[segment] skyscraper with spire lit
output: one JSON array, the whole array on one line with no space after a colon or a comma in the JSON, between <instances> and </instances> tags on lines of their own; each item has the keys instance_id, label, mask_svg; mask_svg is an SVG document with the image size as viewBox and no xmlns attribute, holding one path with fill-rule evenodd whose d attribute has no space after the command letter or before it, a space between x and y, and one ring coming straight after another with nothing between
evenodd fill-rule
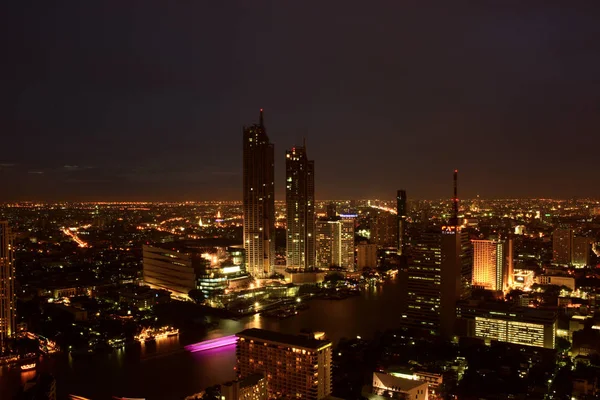
<instances>
[{"instance_id":1,"label":"skyscraper with spire lit","mask_svg":"<svg viewBox=\"0 0 600 400\"><path fill-rule=\"evenodd\" d=\"M286 199L287 221L287 237L286 249L288 267L304 269L315 266L315 205L314 182L314 161L308 159L305 145L301 147L294 147L286 152Z\"/></svg>"},{"instance_id":2,"label":"skyscraper with spire lit","mask_svg":"<svg viewBox=\"0 0 600 400\"><path fill-rule=\"evenodd\" d=\"M261 108L259 122L243 129L243 214L244 222L243 233L244 247L246 255L247 271L256 278L265 278L272 275L275 262L275 217L274 194L274 146L270 141L265 129L263 117L263 112Z\"/></svg>"}]
</instances>

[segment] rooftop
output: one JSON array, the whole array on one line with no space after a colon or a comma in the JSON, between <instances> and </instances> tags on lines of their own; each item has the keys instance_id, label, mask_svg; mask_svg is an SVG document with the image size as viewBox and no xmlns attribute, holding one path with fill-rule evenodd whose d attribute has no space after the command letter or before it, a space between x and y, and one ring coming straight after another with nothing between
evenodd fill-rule
<instances>
[{"instance_id":1,"label":"rooftop","mask_svg":"<svg viewBox=\"0 0 600 400\"><path fill-rule=\"evenodd\" d=\"M280 344L300 347L315 350L331 344L331 341L325 340L318 340L313 337L306 335L298 335L288 334L254 328L239 332L236 336L241 338L261 340L275 342Z\"/></svg>"}]
</instances>

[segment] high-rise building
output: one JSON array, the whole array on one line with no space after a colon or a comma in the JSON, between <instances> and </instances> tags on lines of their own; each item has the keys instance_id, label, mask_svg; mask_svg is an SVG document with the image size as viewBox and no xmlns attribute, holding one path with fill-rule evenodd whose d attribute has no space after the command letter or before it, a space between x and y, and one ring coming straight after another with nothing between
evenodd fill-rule
<instances>
[{"instance_id":1,"label":"high-rise building","mask_svg":"<svg viewBox=\"0 0 600 400\"><path fill-rule=\"evenodd\" d=\"M269 398L299 398L313 400L324 398L331 394L332 362L332 342L325 340L316 340L314 336L302 335L292 335L258 329L247 329L237 334L237 364L236 368L238 377L242 379L248 376L259 373L264 374L267 378Z\"/></svg>"},{"instance_id":2,"label":"high-rise building","mask_svg":"<svg viewBox=\"0 0 600 400\"><path fill-rule=\"evenodd\" d=\"M319 218L316 223L316 266L322 268L328 268L333 266L340 267L350 270L354 270L354 218L350 216L340 215L341 216L330 218Z\"/></svg>"},{"instance_id":3,"label":"high-rise building","mask_svg":"<svg viewBox=\"0 0 600 400\"><path fill-rule=\"evenodd\" d=\"M263 117L263 111L261 108L259 123L243 129L243 189L244 247L246 252L247 270L252 276L259 278L265 278L273 274L275 262L275 218L274 195L274 147L266 133Z\"/></svg>"},{"instance_id":4,"label":"high-rise building","mask_svg":"<svg viewBox=\"0 0 600 400\"><path fill-rule=\"evenodd\" d=\"M563 265L568 265L571 263L573 240L573 231L570 229L564 229L560 228L554 230L553 235L553 263Z\"/></svg>"},{"instance_id":5,"label":"high-rise building","mask_svg":"<svg viewBox=\"0 0 600 400\"><path fill-rule=\"evenodd\" d=\"M0 351L2 351L6 345L6 340L10 338L15 334L16 328L16 315L15 292L14 288L15 280L14 254L13 235L11 229L7 221L0 221Z\"/></svg>"},{"instance_id":6,"label":"high-rise building","mask_svg":"<svg viewBox=\"0 0 600 400\"><path fill-rule=\"evenodd\" d=\"M513 261L512 240L473 240L473 268L472 283L473 287L496 291L504 291L512 284L513 270Z\"/></svg>"},{"instance_id":7,"label":"high-rise building","mask_svg":"<svg viewBox=\"0 0 600 400\"><path fill-rule=\"evenodd\" d=\"M455 184L453 214L448 225L441 228L431 228L416 230L411 238L412 258L408 266L408 287L407 308L402 316L404 326L423 329L433 334L438 334L445 338L449 338L454 334L456 316L455 307L457 301L469 295L471 277L470 244L468 234L458 226L458 202L456 186L457 177L455 172Z\"/></svg>"},{"instance_id":8,"label":"high-rise building","mask_svg":"<svg viewBox=\"0 0 600 400\"><path fill-rule=\"evenodd\" d=\"M287 221L287 267L304 269L315 266L315 197L314 174L314 161L308 160L305 146L301 147L294 147L286 153L286 199Z\"/></svg>"},{"instance_id":9,"label":"high-rise building","mask_svg":"<svg viewBox=\"0 0 600 400\"><path fill-rule=\"evenodd\" d=\"M572 257L571 264L576 267L584 267L590 264L590 257L591 245L592 243L590 239L586 237L573 237Z\"/></svg>"},{"instance_id":10,"label":"high-rise building","mask_svg":"<svg viewBox=\"0 0 600 400\"><path fill-rule=\"evenodd\" d=\"M371 242L381 248L388 248L390 247L395 248L398 244L398 228L397 215L384 211L378 211L376 215L372 218L371 225Z\"/></svg>"},{"instance_id":11,"label":"high-rise building","mask_svg":"<svg viewBox=\"0 0 600 400\"><path fill-rule=\"evenodd\" d=\"M407 199L405 190L398 190L397 193L397 242L398 255L403 255L405 251L406 243L406 235L407 231L406 226L407 210L407 206L406 201Z\"/></svg>"},{"instance_id":12,"label":"high-rise building","mask_svg":"<svg viewBox=\"0 0 600 400\"><path fill-rule=\"evenodd\" d=\"M373 244L363 243L359 243L357 246L357 266L358 270L365 268L373 268L377 267L377 245Z\"/></svg>"}]
</instances>

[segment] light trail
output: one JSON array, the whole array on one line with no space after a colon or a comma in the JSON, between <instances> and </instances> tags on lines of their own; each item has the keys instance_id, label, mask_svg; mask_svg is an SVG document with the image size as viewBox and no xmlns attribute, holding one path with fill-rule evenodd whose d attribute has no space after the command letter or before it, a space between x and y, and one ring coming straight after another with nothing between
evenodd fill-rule
<instances>
[{"instance_id":1,"label":"light trail","mask_svg":"<svg viewBox=\"0 0 600 400\"><path fill-rule=\"evenodd\" d=\"M199 352L222 347L233 345L237 343L237 339L236 335L230 335L224 337L208 340L185 346L185 349L190 352Z\"/></svg>"}]
</instances>

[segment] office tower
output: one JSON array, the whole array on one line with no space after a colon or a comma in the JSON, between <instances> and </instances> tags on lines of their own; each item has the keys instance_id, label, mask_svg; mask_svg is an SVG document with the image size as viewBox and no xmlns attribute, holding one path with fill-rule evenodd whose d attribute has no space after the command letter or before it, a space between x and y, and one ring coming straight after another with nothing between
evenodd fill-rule
<instances>
[{"instance_id":1,"label":"office tower","mask_svg":"<svg viewBox=\"0 0 600 400\"><path fill-rule=\"evenodd\" d=\"M7 221L0 221L0 353L6 347L6 340L12 337L16 330L16 304L14 287L15 279L13 235Z\"/></svg>"},{"instance_id":2,"label":"office tower","mask_svg":"<svg viewBox=\"0 0 600 400\"><path fill-rule=\"evenodd\" d=\"M315 266L315 215L314 172L314 161L309 161L306 152L306 146L301 147L294 147L286 153L286 199L287 221L287 267L304 269Z\"/></svg>"},{"instance_id":3,"label":"office tower","mask_svg":"<svg viewBox=\"0 0 600 400\"><path fill-rule=\"evenodd\" d=\"M308 335L292 335L258 329L247 329L237 334L238 338L236 354L238 359L236 369L239 378L244 378L253 374L260 373L265 374L267 379L269 398L299 398L313 400L324 398L331 394L332 354L332 342L325 340L318 340Z\"/></svg>"},{"instance_id":4,"label":"office tower","mask_svg":"<svg viewBox=\"0 0 600 400\"><path fill-rule=\"evenodd\" d=\"M570 229L563 229L559 228L554 230L553 235L553 263L563 265L567 265L571 263L573 240L573 231Z\"/></svg>"},{"instance_id":5,"label":"office tower","mask_svg":"<svg viewBox=\"0 0 600 400\"><path fill-rule=\"evenodd\" d=\"M328 268L333 266L342 267L348 270L354 270L354 216L341 215L340 216L331 218L319 218L316 223L316 265L321 268Z\"/></svg>"},{"instance_id":6,"label":"office tower","mask_svg":"<svg viewBox=\"0 0 600 400\"><path fill-rule=\"evenodd\" d=\"M174 297L187 297L191 289L199 289L206 294L227 289L248 281L249 278L245 271L244 252L241 246L213 246L214 242L209 239L202 239L195 241L185 241L151 245L143 245L143 279L145 284L153 288L169 290Z\"/></svg>"},{"instance_id":7,"label":"office tower","mask_svg":"<svg viewBox=\"0 0 600 400\"><path fill-rule=\"evenodd\" d=\"M398 244L397 242L398 255L404 255L406 248L406 219L407 215L406 194L406 190L397 190L397 236Z\"/></svg>"},{"instance_id":8,"label":"office tower","mask_svg":"<svg viewBox=\"0 0 600 400\"><path fill-rule=\"evenodd\" d=\"M414 232L412 247L412 259L408 267L408 287L407 308L403 316L403 324L408 327L419 328L427 330L433 334L438 334L445 338L449 338L453 335L456 316L455 307L458 300L467 296L470 289L470 276L471 272L470 255L470 246L468 234L462 230L458 223L457 175L455 170L454 180L455 186L454 190L453 211L448 225L441 228L423 228Z\"/></svg>"},{"instance_id":9,"label":"office tower","mask_svg":"<svg viewBox=\"0 0 600 400\"><path fill-rule=\"evenodd\" d=\"M473 240L473 268L472 283L473 287L496 291L503 291L508 289L512 285L513 269L513 261L512 240Z\"/></svg>"},{"instance_id":10,"label":"office tower","mask_svg":"<svg viewBox=\"0 0 600 400\"><path fill-rule=\"evenodd\" d=\"M590 252L592 243L590 239L585 237L574 237L573 240L572 253L572 257L571 264L576 267L584 267L590 264Z\"/></svg>"},{"instance_id":11,"label":"office tower","mask_svg":"<svg viewBox=\"0 0 600 400\"><path fill-rule=\"evenodd\" d=\"M489 342L493 340L523 345L553 349L555 344L557 325L557 314L553 311L522 307L515 307L506 303L490 303L470 301L464 301L457 304L457 312L461 321L466 327L466 336L484 339Z\"/></svg>"},{"instance_id":12,"label":"office tower","mask_svg":"<svg viewBox=\"0 0 600 400\"><path fill-rule=\"evenodd\" d=\"M259 123L248 127L244 127L243 134L243 189L244 247L246 254L247 270L254 278L265 278L272 275L275 262L275 218L274 195L274 148L267 135L263 119L263 112L261 108Z\"/></svg>"},{"instance_id":13,"label":"office tower","mask_svg":"<svg viewBox=\"0 0 600 400\"><path fill-rule=\"evenodd\" d=\"M371 225L371 242L381 248L386 248L390 247L395 248L398 244L398 226L397 215L384 211L378 211L376 215L372 218Z\"/></svg>"},{"instance_id":14,"label":"office tower","mask_svg":"<svg viewBox=\"0 0 600 400\"><path fill-rule=\"evenodd\" d=\"M373 244L363 243L359 243L357 246L357 266L358 270L365 268L373 268L377 267L377 245Z\"/></svg>"},{"instance_id":15,"label":"office tower","mask_svg":"<svg viewBox=\"0 0 600 400\"><path fill-rule=\"evenodd\" d=\"M262 374L253 374L243 379L225 383L220 385L221 400L268 400L268 386L266 377Z\"/></svg>"}]
</instances>

